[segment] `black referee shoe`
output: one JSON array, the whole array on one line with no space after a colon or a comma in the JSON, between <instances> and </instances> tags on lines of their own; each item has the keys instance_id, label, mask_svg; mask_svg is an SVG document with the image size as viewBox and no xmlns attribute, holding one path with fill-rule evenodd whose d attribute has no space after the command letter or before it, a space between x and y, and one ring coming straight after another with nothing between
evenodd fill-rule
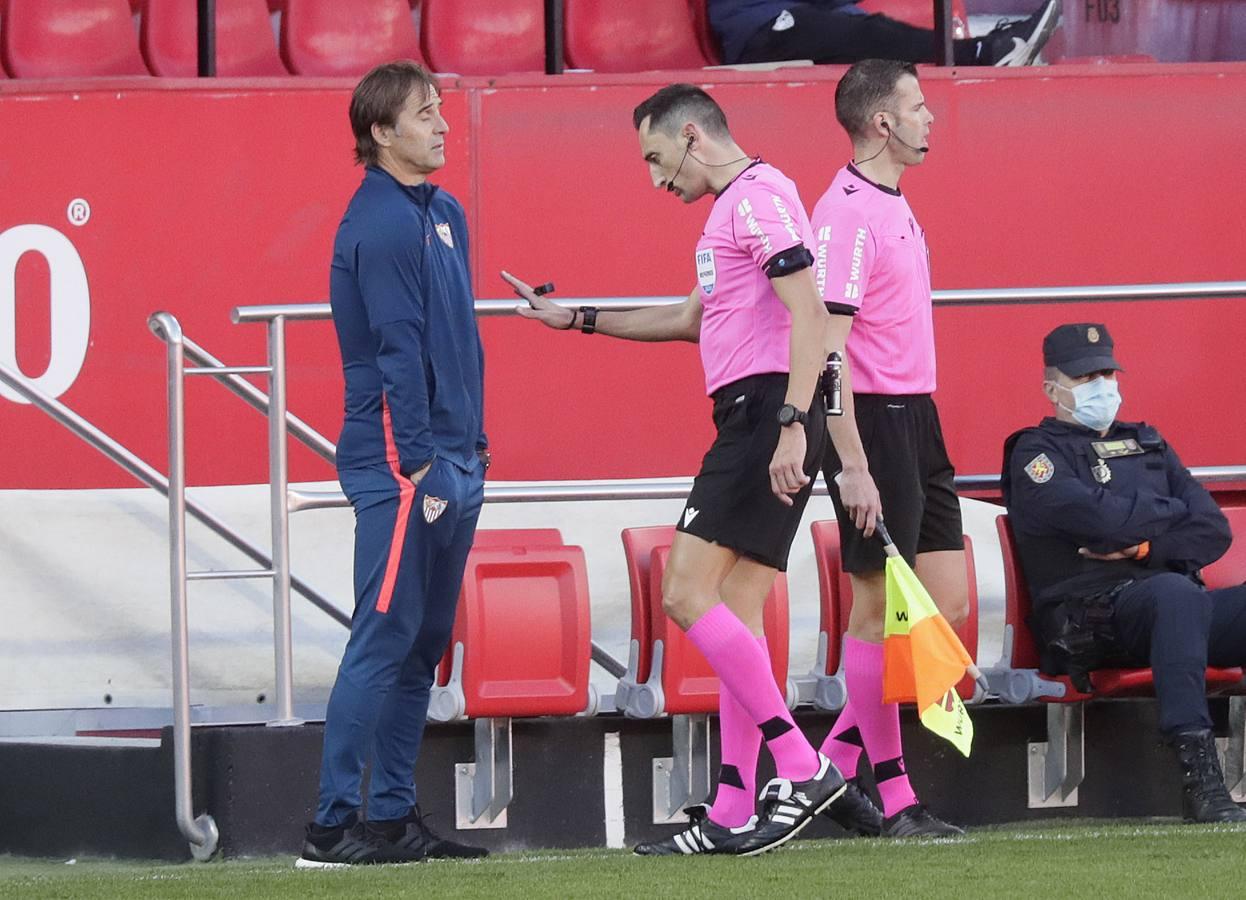
<instances>
[{"instance_id":1,"label":"black referee shoe","mask_svg":"<svg viewBox=\"0 0 1246 900\"><path fill-rule=\"evenodd\" d=\"M366 827L368 834L375 839L389 843L395 847L427 859L459 859L480 858L488 856L488 849L456 842L438 835L425 822L426 815L421 813L417 803L408 815L400 819L383 821L369 821Z\"/></svg>"},{"instance_id":2,"label":"black referee shoe","mask_svg":"<svg viewBox=\"0 0 1246 900\"><path fill-rule=\"evenodd\" d=\"M964 836L964 830L940 819L931 813L923 803L915 803L884 821L884 835L892 838L947 836Z\"/></svg>"},{"instance_id":3,"label":"black referee shoe","mask_svg":"<svg viewBox=\"0 0 1246 900\"><path fill-rule=\"evenodd\" d=\"M751 835L743 841L737 853L743 856L757 855L780 846L794 837L817 815L825 809L845 791L846 785L844 778L827 757L819 753L820 768L813 778L800 782L793 782L787 779L773 778L763 789L760 796L763 812L759 822Z\"/></svg>"},{"instance_id":4,"label":"black referee shoe","mask_svg":"<svg viewBox=\"0 0 1246 900\"><path fill-rule=\"evenodd\" d=\"M353 817L341 826L326 828L312 823L307 826L305 841L301 856L295 861L295 867L302 869L318 869L341 868L357 865L398 864L417 862L424 858L422 853L392 845L368 833L367 829Z\"/></svg>"},{"instance_id":5,"label":"black referee shoe","mask_svg":"<svg viewBox=\"0 0 1246 900\"><path fill-rule=\"evenodd\" d=\"M757 820L755 816L743 826L730 828L716 824L708 818L709 807L702 804L688 807L684 811L689 817L690 823L687 829L662 840L637 844L633 852L638 855L650 856L714 854L735 855L742 844L753 832Z\"/></svg>"},{"instance_id":6,"label":"black referee shoe","mask_svg":"<svg viewBox=\"0 0 1246 900\"><path fill-rule=\"evenodd\" d=\"M881 834L883 826L882 812L878 809L866 793L860 789L856 779L848 779L844 793L827 807L824 814L846 831L857 836L877 837Z\"/></svg>"}]
</instances>

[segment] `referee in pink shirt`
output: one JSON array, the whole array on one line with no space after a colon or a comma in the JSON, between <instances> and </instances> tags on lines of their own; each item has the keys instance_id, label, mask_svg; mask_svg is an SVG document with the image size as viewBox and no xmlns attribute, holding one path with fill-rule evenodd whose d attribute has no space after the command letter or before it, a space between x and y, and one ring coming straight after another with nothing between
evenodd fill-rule
<instances>
[{"instance_id":1,"label":"referee in pink shirt","mask_svg":"<svg viewBox=\"0 0 1246 900\"><path fill-rule=\"evenodd\" d=\"M817 385L826 360L827 315L813 282L813 236L795 185L778 170L744 153L731 137L723 111L707 93L691 84L667 85L637 107L632 118L653 183L689 204L710 195L714 201L693 258L699 286L680 305L631 311L567 310L550 302L507 273L503 275L530 304L518 311L551 327L645 341L682 340L699 343L717 436L704 458L679 521L662 587L664 608L711 664L720 680L720 728L723 762L713 806L690 808L690 827L666 839L637 846L640 855L757 854L786 842L845 791L845 781L828 759L815 750L795 725L773 677L762 627L762 608L778 571L783 570L826 443L825 409ZM758 753L764 740L778 774L761 792L762 810L758 818L754 796Z\"/></svg>"},{"instance_id":2,"label":"referee in pink shirt","mask_svg":"<svg viewBox=\"0 0 1246 900\"><path fill-rule=\"evenodd\" d=\"M816 236L815 280L831 317L830 333L846 340L848 364L843 380L843 416L828 419L832 442L824 461L824 473L836 511L845 570L850 573L854 603L843 648L848 702L821 750L850 778L846 799L856 802L861 831L896 836L961 834L961 829L940 820L917 800L908 779L901 747L897 704L882 704L882 643L885 591L883 546L873 536L878 516L884 515L889 533L953 627L964 622L968 598L960 506L932 392L936 387L930 264L924 233L898 186L905 169L923 163L934 117L925 104L913 64L872 58L853 65L839 82L835 95L836 117L853 142L853 161L839 170L810 219ZM853 783L863 749L869 760L883 805L882 821Z\"/></svg>"}]
</instances>

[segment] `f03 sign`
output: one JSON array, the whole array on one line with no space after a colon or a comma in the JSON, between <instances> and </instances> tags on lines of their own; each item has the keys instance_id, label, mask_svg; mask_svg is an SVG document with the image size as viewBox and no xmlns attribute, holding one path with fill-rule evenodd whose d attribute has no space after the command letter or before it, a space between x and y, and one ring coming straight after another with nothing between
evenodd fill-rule
<instances>
[{"instance_id":1,"label":"f03 sign","mask_svg":"<svg viewBox=\"0 0 1246 900\"><path fill-rule=\"evenodd\" d=\"M87 276L82 260L72 242L56 229L40 224L23 224L0 233L0 364L19 373L17 358L17 265L25 253L39 253L45 258L49 270L50 348L49 363L45 372L36 377L21 372L32 384L53 397L59 397L73 384L82 369L89 343L90 321L90 300ZM0 383L0 396L18 403L27 403L26 398Z\"/></svg>"}]
</instances>

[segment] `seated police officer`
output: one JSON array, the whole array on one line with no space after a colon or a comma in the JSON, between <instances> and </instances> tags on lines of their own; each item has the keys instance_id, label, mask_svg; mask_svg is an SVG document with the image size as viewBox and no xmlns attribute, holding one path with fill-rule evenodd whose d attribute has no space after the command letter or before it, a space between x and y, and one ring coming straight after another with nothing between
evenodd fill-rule
<instances>
[{"instance_id":1,"label":"seated police officer","mask_svg":"<svg viewBox=\"0 0 1246 900\"><path fill-rule=\"evenodd\" d=\"M1205 695L1206 666L1231 667L1246 664L1246 585L1211 592L1203 587L1198 571L1224 554L1231 541L1229 525L1208 492L1195 481L1153 426L1114 420L1121 401L1112 339L1102 324L1068 324L1054 329L1044 340L1044 389L1055 415L1011 436L1005 444L1003 490L1034 609L1032 625L1043 652L1043 671L1071 675L1080 688L1089 691L1088 672L1098 667L1127 665L1153 668L1161 730L1179 758L1183 777L1183 813L1188 822L1246 822L1246 813L1233 802L1223 783Z\"/></svg>"}]
</instances>

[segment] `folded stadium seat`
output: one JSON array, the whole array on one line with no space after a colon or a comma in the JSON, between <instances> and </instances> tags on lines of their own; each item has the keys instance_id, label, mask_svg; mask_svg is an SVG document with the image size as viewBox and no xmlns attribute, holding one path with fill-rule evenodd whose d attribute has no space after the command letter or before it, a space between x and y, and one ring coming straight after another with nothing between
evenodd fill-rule
<instances>
[{"instance_id":1,"label":"folded stadium seat","mask_svg":"<svg viewBox=\"0 0 1246 900\"><path fill-rule=\"evenodd\" d=\"M616 707L631 716L647 718L668 714L675 715L716 713L718 705L718 680L706 660L673 621L663 612L661 584L675 532L673 525L624 529L623 539L631 589L632 633L628 671L619 682L615 698ZM763 619L775 680L791 704L794 700L794 685L790 685L787 677L789 622L788 596L785 576L779 575L767 599Z\"/></svg>"},{"instance_id":2,"label":"folded stadium seat","mask_svg":"<svg viewBox=\"0 0 1246 900\"><path fill-rule=\"evenodd\" d=\"M820 617L818 654L814 673L816 680L814 706L836 712L847 702L847 692L842 665L842 642L847 630L853 603L850 575L841 568L838 527L834 519L813 522L811 528L819 577ZM976 660L978 641L978 596L972 540L964 534L968 600L968 614L965 622L955 630L970 657ZM975 695L975 683L967 674L958 686L958 693L966 700L984 699Z\"/></svg>"},{"instance_id":3,"label":"folded stadium seat","mask_svg":"<svg viewBox=\"0 0 1246 900\"><path fill-rule=\"evenodd\" d=\"M693 19L698 44L705 59L711 65L720 65L722 61L721 50L710 26L708 17L706 0L687 0Z\"/></svg>"},{"instance_id":4,"label":"folded stadium seat","mask_svg":"<svg viewBox=\"0 0 1246 900\"><path fill-rule=\"evenodd\" d=\"M281 21L281 55L288 69L295 74L311 76L360 76L378 64L398 59L422 60L418 35L408 0L353 0L349 4L337 0L285 0Z\"/></svg>"},{"instance_id":5,"label":"folded stadium seat","mask_svg":"<svg viewBox=\"0 0 1246 900\"><path fill-rule=\"evenodd\" d=\"M1209 589L1215 589L1235 586L1246 583L1246 507L1223 507L1222 511L1228 520L1233 534L1233 541L1230 547L1220 559L1202 570L1203 579Z\"/></svg>"},{"instance_id":6,"label":"folded stadium seat","mask_svg":"<svg viewBox=\"0 0 1246 900\"><path fill-rule=\"evenodd\" d=\"M1153 671L1149 668L1101 669L1090 674L1094 694L1080 693L1064 675L1050 675L1039 671L1040 658L1037 643L1029 625L1032 603L1021 569L1014 536L1007 515L1002 515L997 520L1005 578L1005 639L1000 665L984 671L994 690L1005 702L1020 703L1038 699L1047 702L1074 703L1096 697L1154 696ZM1207 691L1212 692L1233 688L1242 681L1243 674L1240 668L1208 668L1206 674Z\"/></svg>"},{"instance_id":7,"label":"folded stadium seat","mask_svg":"<svg viewBox=\"0 0 1246 900\"><path fill-rule=\"evenodd\" d=\"M633 691L649 679L652 655L650 581L650 564L653 550L660 546L670 547L675 530L672 525L626 528L621 533L629 580L631 608L631 634L629 648L628 670L616 686L615 707L633 715L642 715L641 710L631 710L631 703L641 698Z\"/></svg>"},{"instance_id":8,"label":"folded stadium seat","mask_svg":"<svg viewBox=\"0 0 1246 900\"><path fill-rule=\"evenodd\" d=\"M512 545L499 544L474 547L468 556L451 643L454 658L444 685L437 690L435 708L430 704L430 719L575 715L590 708L589 666L592 652L587 574L582 548L539 543Z\"/></svg>"},{"instance_id":9,"label":"folded stadium seat","mask_svg":"<svg viewBox=\"0 0 1246 900\"><path fill-rule=\"evenodd\" d=\"M606 72L632 72L648 70L700 68L711 64L698 43L696 23L688 4L664 0L628 0L622 3L611 0L565 0L565 50L568 67Z\"/></svg>"},{"instance_id":10,"label":"folded stadium seat","mask_svg":"<svg viewBox=\"0 0 1246 900\"><path fill-rule=\"evenodd\" d=\"M934 6L931 0L860 0L858 7L871 14L883 14L892 19L923 28L930 29L934 28ZM965 0L953 0L952 5L953 29L953 37L957 39L969 37L967 24L969 20ZM1039 6L1035 1L1034 6Z\"/></svg>"},{"instance_id":11,"label":"folded stadium seat","mask_svg":"<svg viewBox=\"0 0 1246 900\"><path fill-rule=\"evenodd\" d=\"M480 529L475 532L473 543L473 551L480 548L496 548L561 547L565 544L559 528L532 528L530 529ZM439 664L434 685L445 686L449 679L453 666L455 643L451 640ZM461 702L451 699L447 715L442 720L462 717Z\"/></svg>"},{"instance_id":12,"label":"folded stadium seat","mask_svg":"<svg viewBox=\"0 0 1246 900\"><path fill-rule=\"evenodd\" d=\"M813 703L818 708L833 711L841 710L847 702L846 684L841 670L842 638L847 626L841 619L841 596L852 593L849 577L843 570L838 526L836 520L820 520L810 524L818 576L820 620L816 661L813 673L815 684Z\"/></svg>"},{"instance_id":13,"label":"folded stadium seat","mask_svg":"<svg viewBox=\"0 0 1246 900\"><path fill-rule=\"evenodd\" d=\"M472 0L424 0L421 12L421 37L424 56L435 71L468 75L497 75L518 72L545 72L544 0L491 0L486 5Z\"/></svg>"},{"instance_id":14,"label":"folded stadium seat","mask_svg":"<svg viewBox=\"0 0 1246 900\"><path fill-rule=\"evenodd\" d=\"M14 78L65 78L107 76L149 75L139 52L129 0L59 0L55 4L42 0L3 0L0 16L3 20L2 51L5 67Z\"/></svg>"},{"instance_id":15,"label":"folded stadium seat","mask_svg":"<svg viewBox=\"0 0 1246 900\"><path fill-rule=\"evenodd\" d=\"M268 77L289 75L279 57L265 0L216 0L216 74L225 77ZM196 77L198 70L197 32L197 5L184 0L146 0L141 23L140 43L143 55L152 73L163 77Z\"/></svg>"},{"instance_id":16,"label":"folded stadium seat","mask_svg":"<svg viewBox=\"0 0 1246 900\"><path fill-rule=\"evenodd\" d=\"M650 616L653 653L649 683L660 685L661 712L673 715L717 712L719 683L709 664L684 633L663 611L661 584L670 553L670 546L660 546L653 550L650 563ZM788 695L789 607L786 577L780 573L766 599L763 618L773 675L781 693Z\"/></svg>"}]
</instances>

